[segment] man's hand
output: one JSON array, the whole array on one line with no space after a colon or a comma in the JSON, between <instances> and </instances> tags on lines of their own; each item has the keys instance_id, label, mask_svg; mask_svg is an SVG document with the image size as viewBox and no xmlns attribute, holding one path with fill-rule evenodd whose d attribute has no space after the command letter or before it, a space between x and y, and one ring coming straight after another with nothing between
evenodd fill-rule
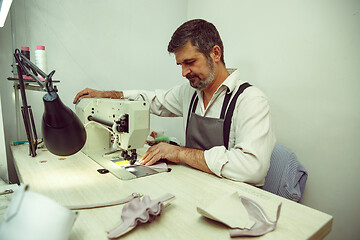
<instances>
[{"instance_id":1,"label":"man's hand","mask_svg":"<svg viewBox=\"0 0 360 240\"><path fill-rule=\"evenodd\" d=\"M87 88L78 93L75 97L73 101L74 104L81 100L81 99L86 98L102 98L104 92L93 89Z\"/></svg>"},{"instance_id":2,"label":"man's hand","mask_svg":"<svg viewBox=\"0 0 360 240\"><path fill-rule=\"evenodd\" d=\"M152 165L158 161L162 159L165 159L174 163L179 162L179 157L180 147L166 143L162 142L159 143L149 148L145 154L143 156L140 162L141 164L149 166Z\"/></svg>"},{"instance_id":3,"label":"man's hand","mask_svg":"<svg viewBox=\"0 0 360 240\"><path fill-rule=\"evenodd\" d=\"M94 89L86 88L78 93L75 97L73 101L74 105L75 104L84 98L108 98L119 99L123 97L123 93L122 92L110 91L111 92L103 91L96 90Z\"/></svg>"},{"instance_id":4,"label":"man's hand","mask_svg":"<svg viewBox=\"0 0 360 240\"><path fill-rule=\"evenodd\" d=\"M153 164L162 159L166 159L167 160L175 163L182 162L187 164L193 167L208 173L213 173L208 167L205 161L204 154L203 150L187 148L174 145L162 142L149 148L142 158L140 164L149 166Z\"/></svg>"}]
</instances>

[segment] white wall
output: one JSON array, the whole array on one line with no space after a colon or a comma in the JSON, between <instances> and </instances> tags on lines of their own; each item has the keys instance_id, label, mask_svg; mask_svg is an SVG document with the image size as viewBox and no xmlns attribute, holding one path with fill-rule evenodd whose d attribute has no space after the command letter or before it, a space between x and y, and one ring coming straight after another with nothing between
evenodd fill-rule
<instances>
[{"instance_id":1,"label":"white wall","mask_svg":"<svg viewBox=\"0 0 360 240\"><path fill-rule=\"evenodd\" d=\"M240 67L243 79L255 84L265 91L270 100L274 127L275 127L278 141L292 149L309 172L309 176L303 201L304 204L328 213L334 216L333 230L327 239L360 239L359 219L360 213L358 205L360 201L360 191L358 185L360 178L360 153L359 149L360 137L360 24L360 1L340 0L290 1L286 0L264 1L228 0L224 1L206 0L189 0L188 18L204 18L214 23L218 28L223 39L225 48L225 60L228 67Z\"/></svg>"},{"instance_id":2,"label":"white wall","mask_svg":"<svg viewBox=\"0 0 360 240\"><path fill-rule=\"evenodd\" d=\"M11 23L10 14L8 14L4 27L0 29L0 89L1 103L0 108L2 108L0 115L2 115L2 119L3 125L0 124L1 131L4 131L5 137L0 133L0 153L6 145L6 153L2 153L0 156L0 178L7 182L9 181L8 174L8 161L5 156L9 158L10 163L9 167L14 171L14 168L10 159L11 155L9 151L8 144L5 145L11 137L9 136L16 136L15 125L14 127L15 112L13 107L7 107L8 104L13 105L12 84L7 81L7 77L11 77L12 75L11 71L12 57L11 32ZM16 176L12 180L16 181ZM3 144L1 141L4 141L4 146Z\"/></svg>"},{"instance_id":3,"label":"white wall","mask_svg":"<svg viewBox=\"0 0 360 240\"><path fill-rule=\"evenodd\" d=\"M3 123L2 111L1 104L1 95L0 98L0 182L2 182L1 179L3 180L7 180L8 179L7 166L7 158L5 144L5 139Z\"/></svg>"},{"instance_id":4,"label":"white wall","mask_svg":"<svg viewBox=\"0 0 360 240\"><path fill-rule=\"evenodd\" d=\"M176 66L174 57L168 54L167 46L174 29L186 20L186 0L166 0L148 1L144 0L130 1L77 1L15 0L12 6L15 12L14 20L16 43L16 47L30 46L32 60L34 60L34 51L37 45L45 45L48 57L48 70L57 70L53 78L62 81L57 85L61 99L68 106L74 109L72 101L77 92L87 87L103 90L118 90L144 88L142 89L168 88L184 81L179 73L180 69ZM11 49L10 18L6 23L8 27L0 30L0 40L5 39L7 44L1 43L1 47L7 55L1 61L2 68L0 85L3 98L3 111L7 113L4 120L7 142L16 140L14 101L12 86L6 79L11 73ZM151 117L152 129L161 129L183 141L183 135L181 118L168 120ZM40 124L43 111L42 92L27 92L27 97L35 115L38 133L41 137L41 128ZM10 171L10 178L14 175L13 167ZM27 135L22 134L23 139Z\"/></svg>"},{"instance_id":5,"label":"white wall","mask_svg":"<svg viewBox=\"0 0 360 240\"><path fill-rule=\"evenodd\" d=\"M310 172L303 203L335 216L333 230L328 239L360 239L358 227L360 192L358 188L360 164L359 158L360 126L359 90L360 62L360 1L340 0L289 1L285 0L264 1L248 0L228 0L222 1L206 0L106 1L76 1L14 0L16 14L16 46L29 45L33 51L38 43L45 45L48 53L49 69L56 69L55 78L60 79L59 93L65 104L72 107L72 100L75 94L84 87L103 89L167 88L183 81L174 59L166 50L171 35L176 28L187 19L204 18L214 23L222 35L225 47L225 60L228 67L240 67L244 79L263 89L270 99L273 121L279 142L291 148ZM5 60L1 61L1 68L7 70L5 75L2 70L0 85L3 103L5 133L8 141L15 139L13 101L11 84L3 80L4 76L10 74L11 50L9 31L1 29L0 34L1 50L3 60L3 46L7 46ZM152 120L153 128L164 128L169 134L183 139L180 119L161 121L156 118ZM41 93L27 94L39 121L42 110Z\"/></svg>"},{"instance_id":6,"label":"white wall","mask_svg":"<svg viewBox=\"0 0 360 240\"><path fill-rule=\"evenodd\" d=\"M136 89L140 86L145 89L170 87L182 80L177 73L173 58L167 52L167 45L172 33L173 29L186 19L186 1L168 1L164 0L152 1L141 0L135 1L50 1L43 0L31 1L18 0L14 3L16 7L16 25L17 47L27 43L34 51L38 43L46 46L48 57L49 69L56 70L54 77L62 82L58 86L60 96L66 105L73 106L72 101L77 92L87 87L103 90L111 90ZM172 9L181 9L174 15ZM39 101L39 93L33 106ZM35 112L41 112L40 108ZM170 122L164 125L169 126Z\"/></svg>"}]
</instances>

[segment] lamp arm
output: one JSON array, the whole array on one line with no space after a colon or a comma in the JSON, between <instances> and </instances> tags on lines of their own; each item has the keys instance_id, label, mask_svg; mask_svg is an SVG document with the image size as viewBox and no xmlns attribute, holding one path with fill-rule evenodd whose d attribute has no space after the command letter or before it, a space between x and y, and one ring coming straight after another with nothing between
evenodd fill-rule
<instances>
[{"instance_id":1,"label":"lamp arm","mask_svg":"<svg viewBox=\"0 0 360 240\"><path fill-rule=\"evenodd\" d=\"M55 71L54 69L49 75L47 75L38 67L22 54L19 49L16 49L14 55L16 62L26 75L28 75L32 77L40 86L41 87L48 92L57 92L57 88L53 86L52 77L54 75ZM37 75L39 75L38 74L44 78L45 82L40 80Z\"/></svg>"},{"instance_id":2,"label":"lamp arm","mask_svg":"<svg viewBox=\"0 0 360 240\"><path fill-rule=\"evenodd\" d=\"M14 54L15 62L16 60L17 74L18 72L20 90L22 98L23 105L21 109L22 114L24 122L24 124L27 136L29 143L29 152L32 157L36 156L37 142L37 136L33 117L32 113L31 108L27 103L25 90L25 86L24 84L22 75L26 73L26 72L30 72L24 65L21 61L21 55L20 50L16 49Z\"/></svg>"}]
</instances>

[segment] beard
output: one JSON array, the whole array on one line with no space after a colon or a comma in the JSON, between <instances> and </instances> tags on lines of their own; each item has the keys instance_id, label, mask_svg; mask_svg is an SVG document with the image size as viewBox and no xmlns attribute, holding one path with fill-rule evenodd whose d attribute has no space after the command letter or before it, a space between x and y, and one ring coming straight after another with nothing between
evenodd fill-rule
<instances>
[{"instance_id":1,"label":"beard","mask_svg":"<svg viewBox=\"0 0 360 240\"><path fill-rule=\"evenodd\" d=\"M199 90L203 90L206 88L214 81L215 77L215 73L214 71L212 62L209 59L208 64L208 66L210 70L209 77L204 80L200 78L197 74L190 74L186 75L186 78L190 81L190 85L194 88ZM198 79L198 80L196 83L196 79Z\"/></svg>"}]
</instances>

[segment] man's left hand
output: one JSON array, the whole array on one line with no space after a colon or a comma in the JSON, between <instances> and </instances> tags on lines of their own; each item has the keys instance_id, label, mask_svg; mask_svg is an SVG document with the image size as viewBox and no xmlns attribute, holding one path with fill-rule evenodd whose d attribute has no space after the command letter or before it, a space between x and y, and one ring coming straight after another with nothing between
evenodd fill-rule
<instances>
[{"instance_id":1,"label":"man's left hand","mask_svg":"<svg viewBox=\"0 0 360 240\"><path fill-rule=\"evenodd\" d=\"M143 156L140 162L140 164L142 164L148 166L152 165L158 161L162 159L165 159L172 162L179 162L179 155L180 149L181 147L166 143L162 142L159 143L149 148L145 154Z\"/></svg>"}]
</instances>

